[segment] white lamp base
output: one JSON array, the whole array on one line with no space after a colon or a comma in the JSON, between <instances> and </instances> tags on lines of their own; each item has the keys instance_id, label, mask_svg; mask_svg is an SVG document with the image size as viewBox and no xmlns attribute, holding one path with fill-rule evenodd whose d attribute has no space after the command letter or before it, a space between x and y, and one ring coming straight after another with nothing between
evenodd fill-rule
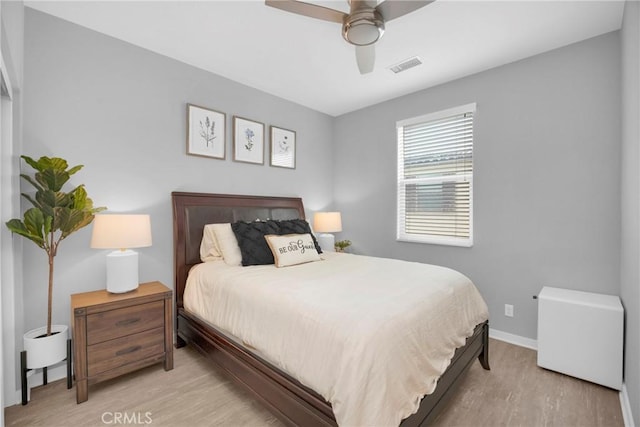
<instances>
[{"instance_id":1,"label":"white lamp base","mask_svg":"<svg viewBox=\"0 0 640 427\"><path fill-rule=\"evenodd\" d=\"M107 256L107 291L113 293L125 293L136 289L139 285L138 268L138 253L131 250L119 250L111 252Z\"/></svg>"},{"instance_id":2,"label":"white lamp base","mask_svg":"<svg viewBox=\"0 0 640 427\"><path fill-rule=\"evenodd\" d=\"M323 233L324 234L319 234L316 236L319 244L323 252L335 252L335 237L333 234Z\"/></svg>"}]
</instances>

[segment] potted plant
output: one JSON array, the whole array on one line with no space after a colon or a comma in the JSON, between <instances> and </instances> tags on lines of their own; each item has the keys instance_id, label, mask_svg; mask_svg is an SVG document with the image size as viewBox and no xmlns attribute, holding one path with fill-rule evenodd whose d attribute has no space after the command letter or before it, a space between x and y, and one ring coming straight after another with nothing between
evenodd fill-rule
<instances>
[{"instance_id":1,"label":"potted plant","mask_svg":"<svg viewBox=\"0 0 640 427\"><path fill-rule=\"evenodd\" d=\"M87 195L84 185L80 185L65 193L62 188L72 175L79 171L84 165L75 166L70 169L66 160L55 157L51 158L43 156L38 161L23 155L22 159L36 171L33 177L22 173L20 177L37 189L34 197L24 193L20 194L34 206L24 212L23 219L12 219L5 224L9 230L30 240L47 253L49 266L48 291L48 306L46 327L37 328L24 334L24 348L27 352L27 368L32 369L46 367L65 359L66 355L67 325L51 325L54 267L54 259L57 254L61 241L76 231L90 224L94 218L94 214L107 208L94 208L92 201Z\"/></svg>"},{"instance_id":2,"label":"potted plant","mask_svg":"<svg viewBox=\"0 0 640 427\"><path fill-rule=\"evenodd\" d=\"M341 240L336 242L335 243L334 245L336 253L337 252L345 252L345 249L351 245L353 243L349 240Z\"/></svg>"}]
</instances>

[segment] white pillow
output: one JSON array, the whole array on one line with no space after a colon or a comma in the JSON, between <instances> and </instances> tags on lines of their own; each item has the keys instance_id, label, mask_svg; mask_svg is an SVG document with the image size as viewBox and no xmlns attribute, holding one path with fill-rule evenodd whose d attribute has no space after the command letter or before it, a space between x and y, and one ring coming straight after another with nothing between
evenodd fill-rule
<instances>
[{"instance_id":1,"label":"white pillow","mask_svg":"<svg viewBox=\"0 0 640 427\"><path fill-rule=\"evenodd\" d=\"M321 260L321 259L316 249L311 234L305 234L273 235L264 235L273 255L276 267L283 267Z\"/></svg>"},{"instance_id":2,"label":"white pillow","mask_svg":"<svg viewBox=\"0 0 640 427\"><path fill-rule=\"evenodd\" d=\"M213 227L216 224L208 224L204 226L203 235L200 247L200 257L202 262L221 260L222 256L218 248Z\"/></svg>"},{"instance_id":3,"label":"white pillow","mask_svg":"<svg viewBox=\"0 0 640 427\"><path fill-rule=\"evenodd\" d=\"M238 266L242 264L242 256L235 234L234 234L230 223L224 223L220 224L211 224L214 233L217 247L227 265Z\"/></svg>"}]
</instances>

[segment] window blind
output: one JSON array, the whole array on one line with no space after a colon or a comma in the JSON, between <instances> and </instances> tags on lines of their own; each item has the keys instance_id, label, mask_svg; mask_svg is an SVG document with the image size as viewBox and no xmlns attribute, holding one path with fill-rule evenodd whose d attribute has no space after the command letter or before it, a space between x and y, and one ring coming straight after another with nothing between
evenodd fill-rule
<instances>
[{"instance_id":1,"label":"window blind","mask_svg":"<svg viewBox=\"0 0 640 427\"><path fill-rule=\"evenodd\" d=\"M475 111L475 103L403 121L397 123L398 153L398 225L397 240L465 246L471 246L473 242L472 227L473 153L473 119Z\"/></svg>"}]
</instances>

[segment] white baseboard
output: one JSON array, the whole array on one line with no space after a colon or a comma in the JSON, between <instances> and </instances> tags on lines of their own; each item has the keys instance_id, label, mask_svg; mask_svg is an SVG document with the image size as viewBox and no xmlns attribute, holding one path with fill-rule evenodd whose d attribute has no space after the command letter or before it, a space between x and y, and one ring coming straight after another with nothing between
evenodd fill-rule
<instances>
[{"instance_id":1,"label":"white baseboard","mask_svg":"<svg viewBox=\"0 0 640 427\"><path fill-rule=\"evenodd\" d=\"M631 409L628 395L626 386L623 382L622 388L619 394L620 402L622 411L623 419L625 427L635 427L633 416Z\"/></svg>"},{"instance_id":2,"label":"white baseboard","mask_svg":"<svg viewBox=\"0 0 640 427\"><path fill-rule=\"evenodd\" d=\"M489 333L490 338L492 338L512 344L531 349L537 350L537 340L532 339L509 333L490 328Z\"/></svg>"},{"instance_id":3,"label":"white baseboard","mask_svg":"<svg viewBox=\"0 0 640 427\"><path fill-rule=\"evenodd\" d=\"M48 383L66 378L67 374L66 361L64 361L52 366L47 369L47 377ZM28 402L30 399L30 392L31 388L37 387L42 385L43 378L42 375L42 369L38 369L34 371L30 371L27 375L28 393ZM8 396L4 403L6 407L21 404L22 398L21 389L17 389L14 395L12 403L10 400L10 396Z\"/></svg>"}]
</instances>

